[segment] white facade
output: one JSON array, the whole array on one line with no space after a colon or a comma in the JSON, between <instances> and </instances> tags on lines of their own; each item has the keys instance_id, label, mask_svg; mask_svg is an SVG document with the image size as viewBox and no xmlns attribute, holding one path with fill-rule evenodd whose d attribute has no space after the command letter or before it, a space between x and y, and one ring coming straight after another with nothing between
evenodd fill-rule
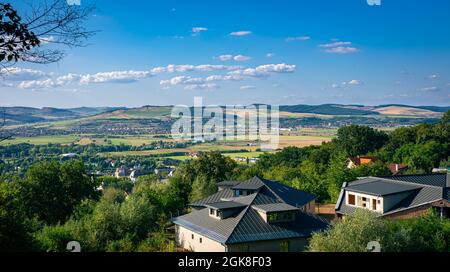
<instances>
[{"instance_id":1,"label":"white facade","mask_svg":"<svg viewBox=\"0 0 450 272\"><path fill-rule=\"evenodd\" d=\"M346 191L345 200L346 198L346 205L360 208L364 208L375 212L383 213L385 209L384 208L384 201L383 197L376 196L365 194Z\"/></svg>"}]
</instances>

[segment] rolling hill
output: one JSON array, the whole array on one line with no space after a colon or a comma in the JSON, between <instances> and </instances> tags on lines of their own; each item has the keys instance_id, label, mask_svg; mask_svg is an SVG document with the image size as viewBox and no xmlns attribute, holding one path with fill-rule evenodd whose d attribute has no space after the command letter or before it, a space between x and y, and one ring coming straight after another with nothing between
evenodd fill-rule
<instances>
[{"instance_id":1,"label":"rolling hill","mask_svg":"<svg viewBox=\"0 0 450 272\"><path fill-rule=\"evenodd\" d=\"M172 106L149 106L151 105L137 108L111 107L84 107L67 109L49 108L11 107L3 108L0 113L6 120L6 125L22 125L40 123L60 122L64 121L68 123L87 123L100 120L136 120L140 119L165 120L170 118ZM422 106L394 105L367 106L359 105L349 105L325 104L323 105L290 105L280 106L281 118L291 118L314 117L320 118L335 117L368 117L373 118L380 117L397 117L438 118L445 112L450 110L450 107Z\"/></svg>"}]
</instances>

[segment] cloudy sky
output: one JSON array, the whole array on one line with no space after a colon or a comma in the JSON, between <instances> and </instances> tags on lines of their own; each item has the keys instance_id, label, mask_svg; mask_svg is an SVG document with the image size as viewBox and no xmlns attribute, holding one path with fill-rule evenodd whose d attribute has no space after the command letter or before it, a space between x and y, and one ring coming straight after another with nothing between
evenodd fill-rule
<instances>
[{"instance_id":1,"label":"cloudy sky","mask_svg":"<svg viewBox=\"0 0 450 272\"><path fill-rule=\"evenodd\" d=\"M67 57L59 63L45 66L39 65L19 64L9 70L7 75L0 78L0 106L65 107L92 106L126 106L192 104L194 96L202 96L206 104L237 104L260 103L285 104L312 104L335 103L375 105L395 103L418 105L450 105L450 0L421 1L411 0L382 1L382 6L369 6L366 0L268 0L261 1L161 0L132 0L124 1L96 0L97 10L88 23L90 28L102 31L89 41L91 46L67 50ZM22 0L12 0L13 4Z\"/></svg>"}]
</instances>

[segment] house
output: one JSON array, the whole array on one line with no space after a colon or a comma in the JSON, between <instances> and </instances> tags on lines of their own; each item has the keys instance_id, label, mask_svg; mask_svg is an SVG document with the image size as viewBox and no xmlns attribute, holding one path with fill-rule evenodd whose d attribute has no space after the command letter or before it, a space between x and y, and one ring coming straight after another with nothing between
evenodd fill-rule
<instances>
[{"instance_id":1,"label":"house","mask_svg":"<svg viewBox=\"0 0 450 272\"><path fill-rule=\"evenodd\" d=\"M347 168L350 169L352 169L362 165L365 165L373 163L378 161L378 159L374 157L366 156L360 156L356 157L352 157L348 159L348 164Z\"/></svg>"},{"instance_id":2,"label":"house","mask_svg":"<svg viewBox=\"0 0 450 272\"><path fill-rule=\"evenodd\" d=\"M401 175L390 177L369 177L348 183L344 183L337 203L335 208L338 216L341 217L353 213L357 208L367 209L377 213L380 217L402 219L417 217L424 213L430 208L435 210L443 217L450 217L450 173L443 173L439 174L411 175Z\"/></svg>"},{"instance_id":3,"label":"house","mask_svg":"<svg viewBox=\"0 0 450 272\"><path fill-rule=\"evenodd\" d=\"M195 151L191 152L190 153L189 151L188 156L195 159L199 157L200 155L200 153Z\"/></svg>"},{"instance_id":4,"label":"house","mask_svg":"<svg viewBox=\"0 0 450 272\"><path fill-rule=\"evenodd\" d=\"M307 244L307 240L314 232L323 230L328 227L328 222L324 219L314 215L316 197L308 193L288 187L277 182L255 177L243 183L229 181L218 183L219 191L211 196L191 204L192 212L173 219L176 231L176 244L186 250L197 252L254 252L303 251Z\"/></svg>"},{"instance_id":5,"label":"house","mask_svg":"<svg viewBox=\"0 0 450 272\"><path fill-rule=\"evenodd\" d=\"M117 168L114 174L114 177L119 178L123 178L128 176L128 172L127 170L124 166L120 166L122 167Z\"/></svg>"},{"instance_id":6,"label":"house","mask_svg":"<svg viewBox=\"0 0 450 272\"><path fill-rule=\"evenodd\" d=\"M389 164L388 167L390 170L393 176L399 175L400 174L408 169L408 166L404 164Z\"/></svg>"}]
</instances>

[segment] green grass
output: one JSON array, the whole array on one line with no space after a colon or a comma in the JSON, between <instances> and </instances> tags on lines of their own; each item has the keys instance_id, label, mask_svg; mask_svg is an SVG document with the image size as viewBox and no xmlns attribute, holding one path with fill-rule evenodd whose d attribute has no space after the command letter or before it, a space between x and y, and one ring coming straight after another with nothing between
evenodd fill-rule
<instances>
[{"instance_id":1,"label":"green grass","mask_svg":"<svg viewBox=\"0 0 450 272\"><path fill-rule=\"evenodd\" d=\"M12 145L16 144L27 143L35 145L47 145L48 143L61 144L70 144L75 142L79 140L79 138L75 136L69 135L65 135L61 136L49 136L27 137L23 137L13 138L9 140L4 141L0 143L2 145Z\"/></svg>"}]
</instances>

